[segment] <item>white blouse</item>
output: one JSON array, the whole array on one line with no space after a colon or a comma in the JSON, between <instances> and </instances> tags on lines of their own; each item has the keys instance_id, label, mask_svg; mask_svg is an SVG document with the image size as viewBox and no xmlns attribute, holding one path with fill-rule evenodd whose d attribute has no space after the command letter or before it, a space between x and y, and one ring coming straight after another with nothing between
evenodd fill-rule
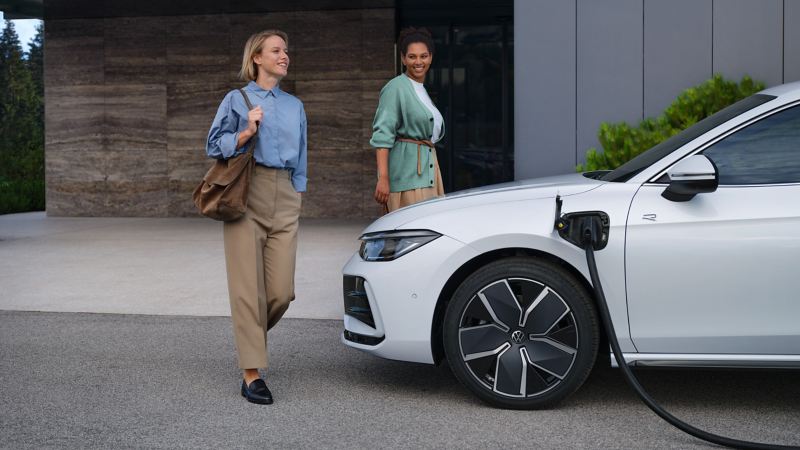
<instances>
[{"instance_id":1,"label":"white blouse","mask_svg":"<svg viewBox=\"0 0 800 450\"><path fill-rule=\"evenodd\" d=\"M441 139L442 133L443 117L439 111L432 102L423 84L416 81L408 77L411 82L420 101L426 106L433 116L434 122L433 132L431 138L431 142L436 143Z\"/></svg>"}]
</instances>

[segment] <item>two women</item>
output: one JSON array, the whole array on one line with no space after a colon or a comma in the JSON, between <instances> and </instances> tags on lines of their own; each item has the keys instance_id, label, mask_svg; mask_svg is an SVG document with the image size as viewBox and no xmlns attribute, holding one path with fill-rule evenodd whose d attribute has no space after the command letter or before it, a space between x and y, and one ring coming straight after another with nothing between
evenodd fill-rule
<instances>
[{"instance_id":1,"label":"two women","mask_svg":"<svg viewBox=\"0 0 800 450\"><path fill-rule=\"evenodd\" d=\"M279 82L287 74L289 63L287 34L278 30L269 30L252 35L246 43L240 75L249 84L241 90L229 91L220 105L208 135L207 155L214 158L229 158L244 151L250 139L255 139L254 156L256 164L249 186L247 210L243 218L223 224L224 243L229 295L239 366L243 372L241 394L251 403L268 404L273 402L272 395L258 369L267 369L267 333L281 318L294 298L294 277L301 195L306 190L307 148L306 117L302 102L279 88ZM400 33L399 44L406 72L392 80L382 89L373 127L372 145L377 148L379 180L374 197L390 211L443 193L434 144L445 134L442 116L427 96L423 83L433 57L433 42L427 30L407 29Z\"/></svg>"}]
</instances>

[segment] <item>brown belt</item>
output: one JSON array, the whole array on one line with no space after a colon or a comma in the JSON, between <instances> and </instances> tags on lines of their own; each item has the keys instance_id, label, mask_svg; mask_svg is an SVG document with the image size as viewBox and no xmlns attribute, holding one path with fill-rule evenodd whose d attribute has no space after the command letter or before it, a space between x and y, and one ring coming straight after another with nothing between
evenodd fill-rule
<instances>
[{"instance_id":1,"label":"brown belt","mask_svg":"<svg viewBox=\"0 0 800 450\"><path fill-rule=\"evenodd\" d=\"M422 175L421 168L421 146L428 146L431 150L435 148L434 144L429 140L418 140L407 138L397 138L396 141L411 143L417 144L418 156L418 175Z\"/></svg>"}]
</instances>

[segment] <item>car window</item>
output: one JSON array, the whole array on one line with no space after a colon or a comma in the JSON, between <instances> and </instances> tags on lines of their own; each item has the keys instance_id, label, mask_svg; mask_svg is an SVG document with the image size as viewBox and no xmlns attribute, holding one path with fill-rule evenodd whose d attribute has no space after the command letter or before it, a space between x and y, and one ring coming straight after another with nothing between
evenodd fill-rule
<instances>
[{"instance_id":1,"label":"car window","mask_svg":"<svg viewBox=\"0 0 800 450\"><path fill-rule=\"evenodd\" d=\"M769 116L740 130L709 147L703 153L715 163L719 171L719 185L736 185L794 183L800 182L800 106L795 106Z\"/></svg>"},{"instance_id":2,"label":"car window","mask_svg":"<svg viewBox=\"0 0 800 450\"><path fill-rule=\"evenodd\" d=\"M603 175L600 179L604 181L619 182L625 182L654 163L670 154L675 150L714 128L752 109L776 98L775 96L763 94L755 94L731 105L707 117L675 135L660 143L610 172Z\"/></svg>"}]
</instances>

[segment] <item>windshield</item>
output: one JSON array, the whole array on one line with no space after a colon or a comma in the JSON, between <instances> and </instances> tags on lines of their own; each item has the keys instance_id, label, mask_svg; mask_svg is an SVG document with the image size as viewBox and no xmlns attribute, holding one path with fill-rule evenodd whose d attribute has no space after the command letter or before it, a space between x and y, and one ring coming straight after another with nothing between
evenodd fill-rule
<instances>
[{"instance_id":1,"label":"windshield","mask_svg":"<svg viewBox=\"0 0 800 450\"><path fill-rule=\"evenodd\" d=\"M631 178L647 167L673 152L675 150L717 126L739 115L771 100L777 97L764 94L756 94L739 101L709 116L677 134L665 140L612 171L604 175L600 180L616 182L624 182Z\"/></svg>"}]
</instances>

